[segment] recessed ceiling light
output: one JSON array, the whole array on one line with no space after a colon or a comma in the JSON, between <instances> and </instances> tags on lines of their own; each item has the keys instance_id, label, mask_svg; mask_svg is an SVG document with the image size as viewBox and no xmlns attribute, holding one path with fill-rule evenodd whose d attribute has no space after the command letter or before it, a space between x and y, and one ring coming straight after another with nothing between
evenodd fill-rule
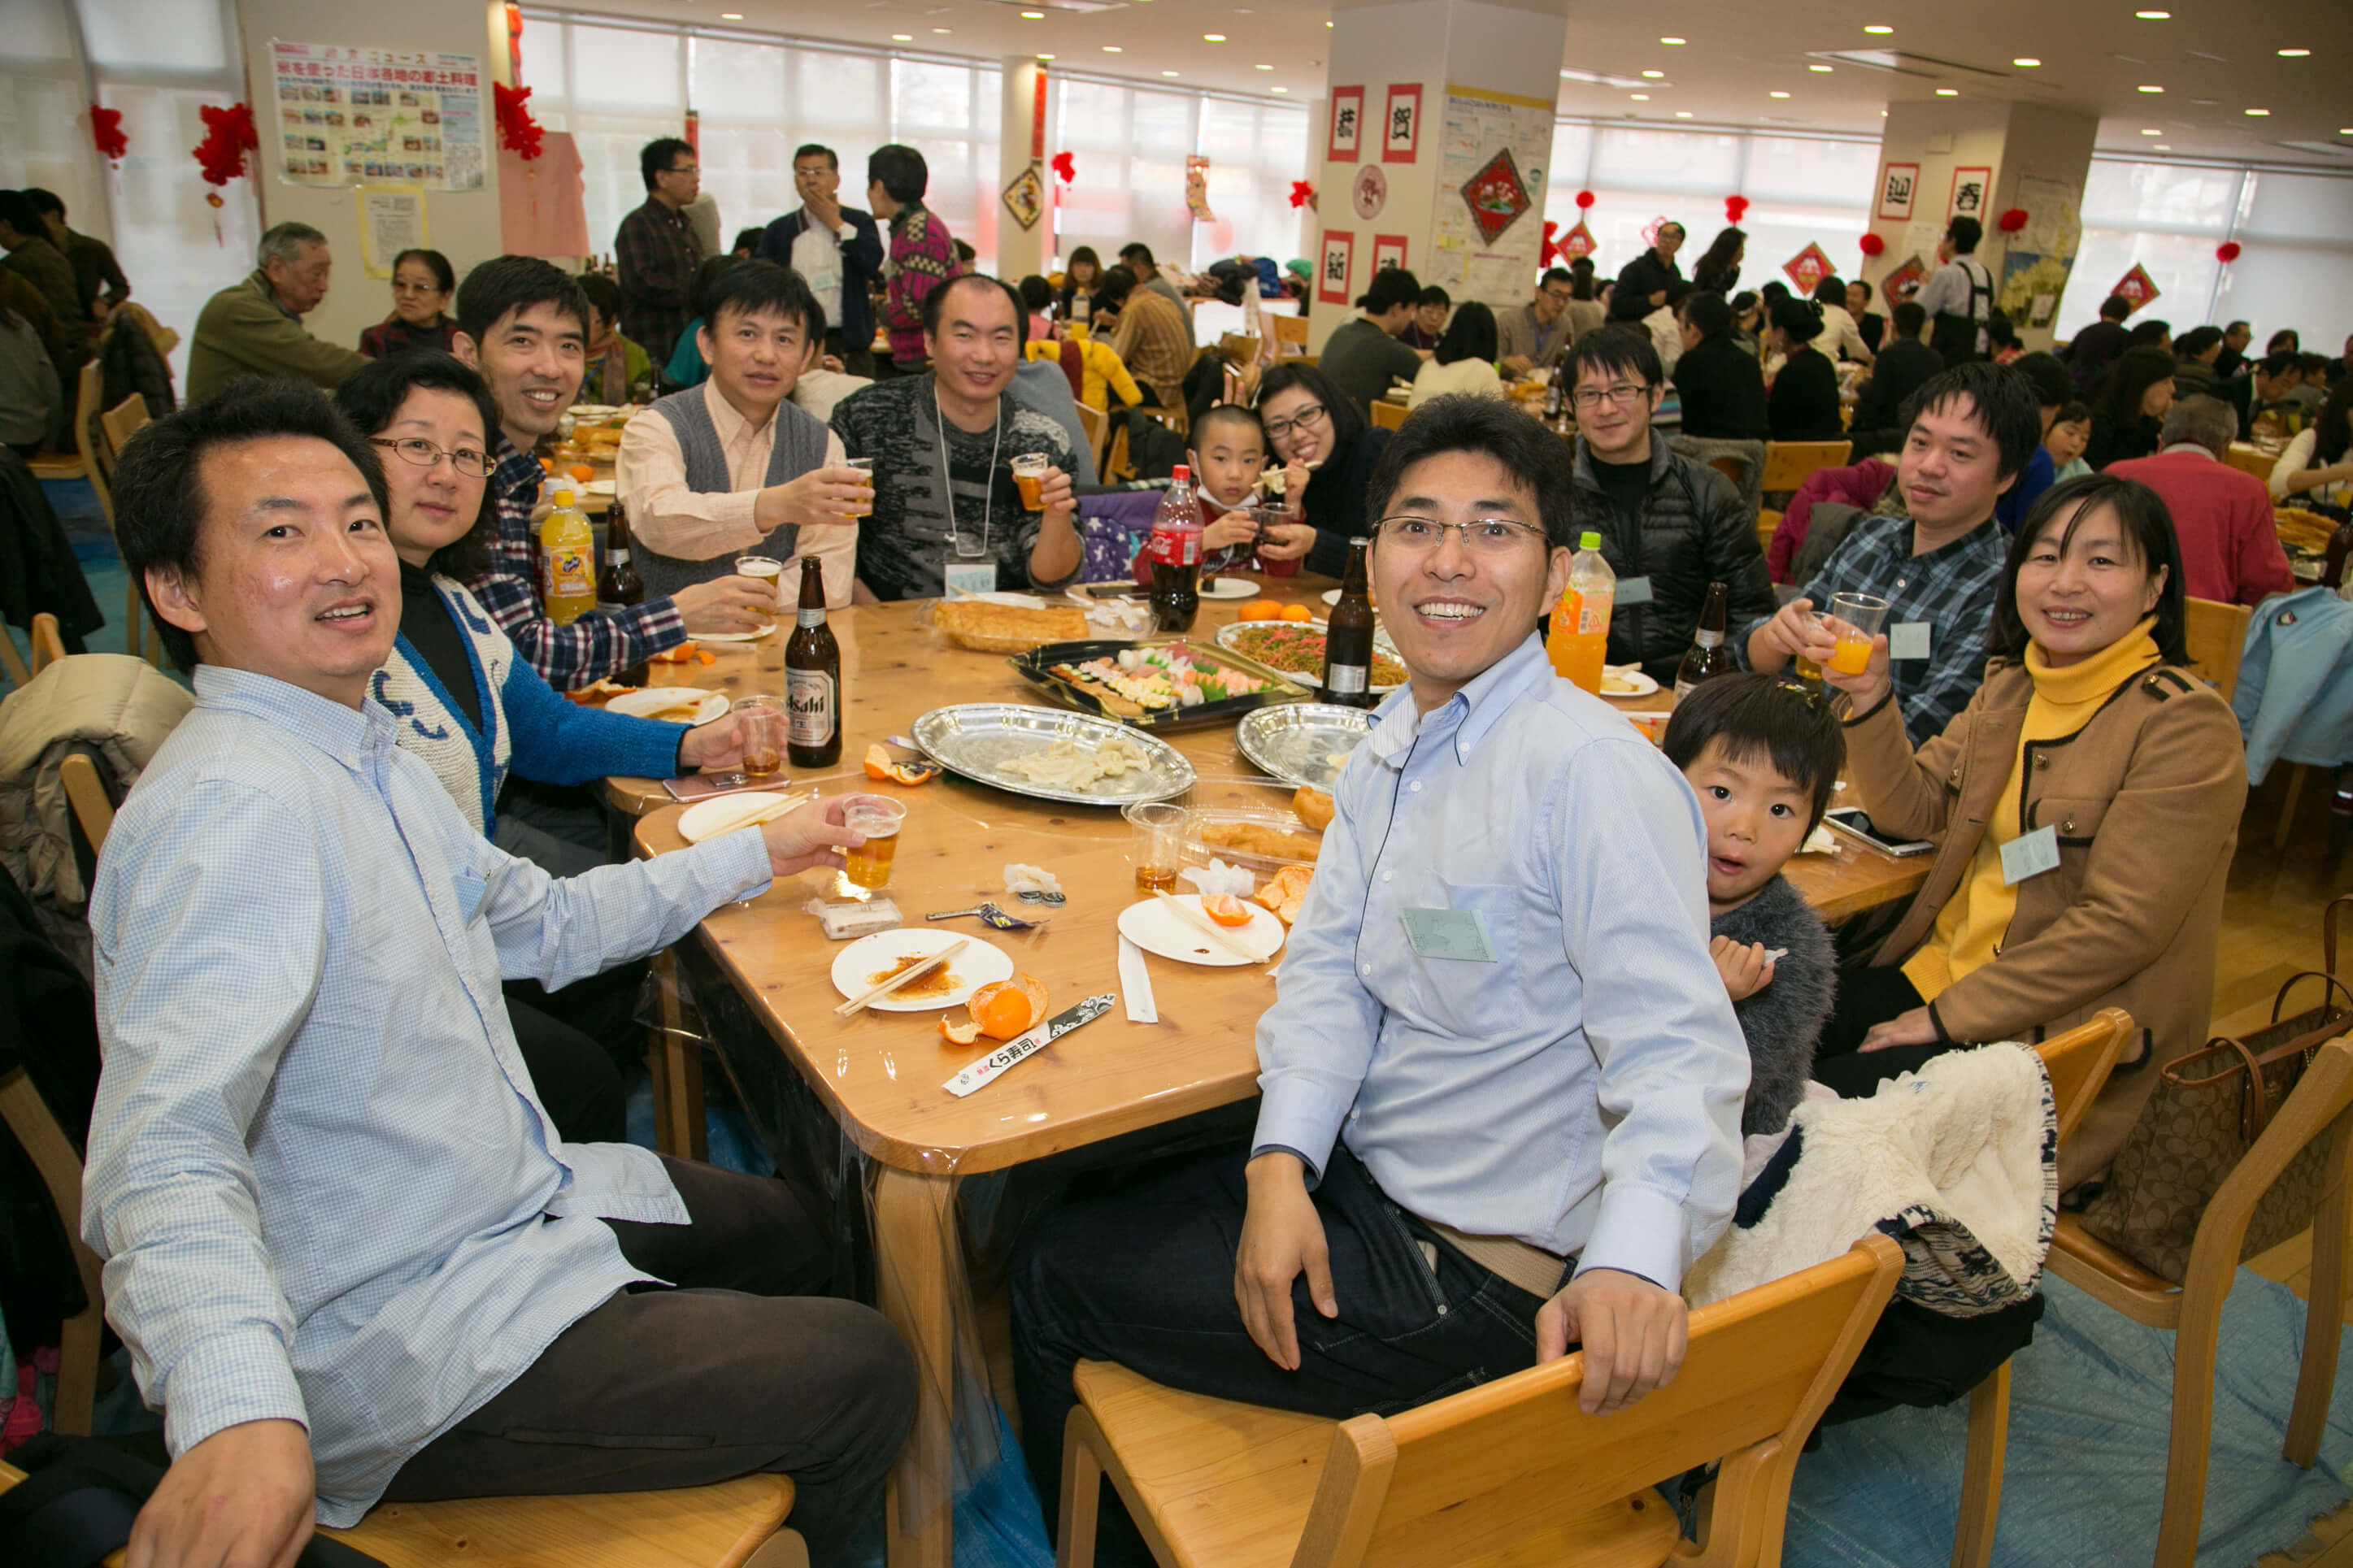
<instances>
[{"instance_id":1,"label":"recessed ceiling light","mask_svg":"<svg viewBox=\"0 0 2353 1568\"><path fill-rule=\"evenodd\" d=\"M2161 85L2144 84L2137 87L2137 91L2145 94L2160 94L2165 90Z\"/></svg>"},{"instance_id":2,"label":"recessed ceiling light","mask_svg":"<svg viewBox=\"0 0 2353 1568\"><path fill-rule=\"evenodd\" d=\"M891 35L892 41L913 41L913 35L894 34Z\"/></svg>"},{"instance_id":3,"label":"recessed ceiling light","mask_svg":"<svg viewBox=\"0 0 2353 1568\"><path fill-rule=\"evenodd\" d=\"M2246 116L2253 117L2268 117L2271 111L2267 109L2256 108L2250 108L2243 111Z\"/></svg>"},{"instance_id":4,"label":"recessed ceiling light","mask_svg":"<svg viewBox=\"0 0 2353 1568\"><path fill-rule=\"evenodd\" d=\"M1271 91L1279 94L1287 93L1287 86L1277 85L1271 88Z\"/></svg>"},{"instance_id":5,"label":"recessed ceiling light","mask_svg":"<svg viewBox=\"0 0 2353 1568\"><path fill-rule=\"evenodd\" d=\"M738 21L744 19L743 14L730 12L721 14L723 20Z\"/></svg>"},{"instance_id":6,"label":"recessed ceiling light","mask_svg":"<svg viewBox=\"0 0 2353 1568\"><path fill-rule=\"evenodd\" d=\"M1651 94L1645 93L1633 93L1629 96L1633 101L1649 101Z\"/></svg>"},{"instance_id":7,"label":"recessed ceiling light","mask_svg":"<svg viewBox=\"0 0 2353 1568\"><path fill-rule=\"evenodd\" d=\"M2024 68L2031 68L2040 67L2042 63L2039 58L2018 58L2013 60L2013 67Z\"/></svg>"},{"instance_id":8,"label":"recessed ceiling light","mask_svg":"<svg viewBox=\"0 0 2353 1568\"><path fill-rule=\"evenodd\" d=\"M1166 78L1176 78L1179 74L1177 71L1169 69L1164 69L1160 74Z\"/></svg>"},{"instance_id":9,"label":"recessed ceiling light","mask_svg":"<svg viewBox=\"0 0 2353 1568\"><path fill-rule=\"evenodd\" d=\"M1215 43L1221 43L1228 40L1225 35L1212 33L1203 35L1204 40Z\"/></svg>"},{"instance_id":10,"label":"recessed ceiling light","mask_svg":"<svg viewBox=\"0 0 2353 1568\"><path fill-rule=\"evenodd\" d=\"M1034 58L1040 61L1053 61L1056 57L1052 53L1037 53Z\"/></svg>"},{"instance_id":11,"label":"recessed ceiling light","mask_svg":"<svg viewBox=\"0 0 2353 1568\"><path fill-rule=\"evenodd\" d=\"M1662 44L1669 46L1683 46L1688 41L1684 38L1677 37L1663 37L1659 40Z\"/></svg>"},{"instance_id":12,"label":"recessed ceiling light","mask_svg":"<svg viewBox=\"0 0 2353 1568\"><path fill-rule=\"evenodd\" d=\"M1102 46L1103 52L1113 53L1119 53L1124 51L1121 46Z\"/></svg>"},{"instance_id":13,"label":"recessed ceiling light","mask_svg":"<svg viewBox=\"0 0 2353 1568\"><path fill-rule=\"evenodd\" d=\"M1641 77L1647 79L1663 79L1664 72L1660 70L1646 69L1640 73Z\"/></svg>"},{"instance_id":14,"label":"recessed ceiling light","mask_svg":"<svg viewBox=\"0 0 2353 1568\"><path fill-rule=\"evenodd\" d=\"M942 26L934 26L930 30L936 35L946 35L951 33L952 29Z\"/></svg>"},{"instance_id":15,"label":"recessed ceiling light","mask_svg":"<svg viewBox=\"0 0 2353 1568\"><path fill-rule=\"evenodd\" d=\"M2171 12L2165 10L2152 9L2136 10L2135 16L2139 19L2158 20L2171 19Z\"/></svg>"},{"instance_id":16,"label":"recessed ceiling light","mask_svg":"<svg viewBox=\"0 0 2353 1568\"><path fill-rule=\"evenodd\" d=\"M1768 96L1777 100L1786 100L1790 98L1791 94L1787 91L1776 89L1769 92Z\"/></svg>"},{"instance_id":17,"label":"recessed ceiling light","mask_svg":"<svg viewBox=\"0 0 2353 1568\"><path fill-rule=\"evenodd\" d=\"M1271 71L1274 69L1272 64L1261 63L1254 64L1253 68L1261 71Z\"/></svg>"},{"instance_id":18,"label":"recessed ceiling light","mask_svg":"<svg viewBox=\"0 0 2353 1568\"><path fill-rule=\"evenodd\" d=\"M1023 11L1018 14L1022 19L1044 19L1045 13L1039 11Z\"/></svg>"},{"instance_id":19,"label":"recessed ceiling light","mask_svg":"<svg viewBox=\"0 0 2353 1568\"><path fill-rule=\"evenodd\" d=\"M1894 30L1892 26L1884 25L1867 25L1862 29L1868 34L1876 35L1891 35Z\"/></svg>"},{"instance_id":20,"label":"recessed ceiling light","mask_svg":"<svg viewBox=\"0 0 2353 1568\"><path fill-rule=\"evenodd\" d=\"M1688 119L1693 118L1693 111L1682 110L1683 111L1674 111L1674 117L1677 118Z\"/></svg>"},{"instance_id":21,"label":"recessed ceiling light","mask_svg":"<svg viewBox=\"0 0 2353 1568\"><path fill-rule=\"evenodd\" d=\"M2140 133L2144 135L2153 137L2164 134L2160 128L2144 128Z\"/></svg>"},{"instance_id":22,"label":"recessed ceiling light","mask_svg":"<svg viewBox=\"0 0 2353 1568\"><path fill-rule=\"evenodd\" d=\"M1959 96L1958 89L1945 88L1935 89L1936 96L1944 97L1955 97Z\"/></svg>"},{"instance_id":23,"label":"recessed ceiling light","mask_svg":"<svg viewBox=\"0 0 2353 1568\"><path fill-rule=\"evenodd\" d=\"M1825 64L1813 64L1809 67L1810 71L1820 74L1831 74L1833 68Z\"/></svg>"},{"instance_id":24,"label":"recessed ceiling light","mask_svg":"<svg viewBox=\"0 0 2353 1568\"><path fill-rule=\"evenodd\" d=\"M2152 150L2158 151L2168 151L2172 150L2169 144L2160 142L2152 144Z\"/></svg>"},{"instance_id":25,"label":"recessed ceiling light","mask_svg":"<svg viewBox=\"0 0 2353 1568\"><path fill-rule=\"evenodd\" d=\"M2280 58L2296 58L2308 57L2311 53L2310 49L2295 47L2280 48L2277 53Z\"/></svg>"}]
</instances>

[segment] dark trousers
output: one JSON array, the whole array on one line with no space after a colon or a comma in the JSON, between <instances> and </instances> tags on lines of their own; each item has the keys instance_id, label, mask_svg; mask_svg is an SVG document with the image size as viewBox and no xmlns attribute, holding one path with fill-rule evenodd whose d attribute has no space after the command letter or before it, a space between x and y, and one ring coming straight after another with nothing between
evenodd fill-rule
<instances>
[{"instance_id":1,"label":"dark trousers","mask_svg":"<svg viewBox=\"0 0 2353 1568\"><path fill-rule=\"evenodd\" d=\"M846 343L841 329L838 326L828 327L825 335L825 353L842 361L845 374L873 377L873 356L868 342Z\"/></svg>"},{"instance_id":2,"label":"dark trousers","mask_svg":"<svg viewBox=\"0 0 2353 1568\"><path fill-rule=\"evenodd\" d=\"M1933 1057L1956 1047L1944 1044L1894 1047L1863 1055L1858 1048L1872 1027L1926 1004L1923 997L1897 966L1875 966L1846 971L1840 975L1838 996L1817 1045L1813 1078L1844 1098L1869 1098L1880 1083L1918 1068Z\"/></svg>"},{"instance_id":3,"label":"dark trousers","mask_svg":"<svg viewBox=\"0 0 2353 1568\"><path fill-rule=\"evenodd\" d=\"M824 1218L785 1184L668 1158L664 1162L693 1222L686 1226L609 1222L629 1263L680 1288L638 1288L617 1295L567 1329L521 1377L404 1464L385 1494L387 1500L622 1491L701 1486L762 1470L790 1475L797 1490L789 1523L806 1538L815 1564L842 1563L860 1525L871 1516L912 1420L916 1392L913 1359L894 1331L870 1307L797 1292L820 1288L829 1270Z\"/></svg>"},{"instance_id":4,"label":"dark trousers","mask_svg":"<svg viewBox=\"0 0 2353 1568\"><path fill-rule=\"evenodd\" d=\"M1278 1367L1247 1334L1233 1293L1233 1270L1246 1203L1243 1149L1150 1167L1125 1185L1061 1209L1031 1232L1014 1261L1011 1288L1014 1360L1026 1449L1050 1526L1057 1522L1064 1426L1075 1401L1071 1373L1079 1359L1113 1360L1163 1384L1219 1397L1337 1417L1402 1410L1534 1364L1535 1316L1543 1302L1464 1258L1386 1197L1355 1157L1336 1146L1314 1198L1325 1230L1338 1318L1325 1320L1309 1299L1303 1276L1292 1293L1303 1366L1295 1373ZM1110 1562L1152 1561L1113 1491L1106 1494L1100 1544Z\"/></svg>"}]
</instances>

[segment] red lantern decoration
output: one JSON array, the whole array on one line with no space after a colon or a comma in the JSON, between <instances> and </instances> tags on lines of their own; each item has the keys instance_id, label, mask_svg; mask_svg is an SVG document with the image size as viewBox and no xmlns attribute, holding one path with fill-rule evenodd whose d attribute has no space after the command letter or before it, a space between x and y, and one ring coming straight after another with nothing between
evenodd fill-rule
<instances>
[{"instance_id":1,"label":"red lantern decoration","mask_svg":"<svg viewBox=\"0 0 2353 1568\"><path fill-rule=\"evenodd\" d=\"M1736 226L1742 220L1750 204L1748 199L1742 195L1735 195L1725 197L1725 207L1726 222Z\"/></svg>"},{"instance_id":2,"label":"red lantern decoration","mask_svg":"<svg viewBox=\"0 0 2353 1568\"><path fill-rule=\"evenodd\" d=\"M118 163L127 153L127 137L121 129L122 112L93 103L90 107L91 127L95 147L99 153L111 162Z\"/></svg>"},{"instance_id":3,"label":"red lantern decoration","mask_svg":"<svg viewBox=\"0 0 2353 1568\"><path fill-rule=\"evenodd\" d=\"M1575 205L1581 210L1589 209L1595 205L1596 195L1590 189L1577 191L1575 197Z\"/></svg>"},{"instance_id":4,"label":"red lantern decoration","mask_svg":"<svg viewBox=\"0 0 2353 1568\"><path fill-rule=\"evenodd\" d=\"M2025 208L2013 207L2004 211L1997 219L1997 226L2003 234L2015 234L2025 226L2030 216Z\"/></svg>"},{"instance_id":5,"label":"red lantern decoration","mask_svg":"<svg viewBox=\"0 0 2353 1568\"><path fill-rule=\"evenodd\" d=\"M247 173L246 153L258 148L258 139L250 106L239 101L224 109L205 105L199 107L199 114L207 130L205 139L193 152L206 182L217 187Z\"/></svg>"},{"instance_id":6,"label":"red lantern decoration","mask_svg":"<svg viewBox=\"0 0 2353 1568\"><path fill-rule=\"evenodd\" d=\"M1316 201L1316 193L1311 183L1302 180L1292 182L1290 204L1294 209L1314 206Z\"/></svg>"},{"instance_id":7,"label":"red lantern decoration","mask_svg":"<svg viewBox=\"0 0 2353 1568\"><path fill-rule=\"evenodd\" d=\"M516 153L524 162L542 156L543 131L526 106L533 89L528 87L516 88L493 80L494 110L502 148Z\"/></svg>"},{"instance_id":8,"label":"red lantern decoration","mask_svg":"<svg viewBox=\"0 0 2353 1568\"><path fill-rule=\"evenodd\" d=\"M1558 228L1557 221L1546 220L1544 225L1539 254L1539 266L1549 267L1554 259L1556 249L1556 237Z\"/></svg>"},{"instance_id":9,"label":"red lantern decoration","mask_svg":"<svg viewBox=\"0 0 2353 1568\"><path fill-rule=\"evenodd\" d=\"M1074 156L1071 152L1065 151L1055 154L1050 161L1050 165L1058 181L1064 184L1075 184Z\"/></svg>"},{"instance_id":10,"label":"red lantern decoration","mask_svg":"<svg viewBox=\"0 0 2353 1568\"><path fill-rule=\"evenodd\" d=\"M2216 255L2218 261L2226 264L2235 261L2242 253L2242 247L2236 241L2227 241L2217 247Z\"/></svg>"},{"instance_id":11,"label":"red lantern decoration","mask_svg":"<svg viewBox=\"0 0 2353 1568\"><path fill-rule=\"evenodd\" d=\"M1859 238L1858 245L1862 254L1868 258L1877 258L1885 251L1885 240L1875 232L1866 231Z\"/></svg>"}]
</instances>

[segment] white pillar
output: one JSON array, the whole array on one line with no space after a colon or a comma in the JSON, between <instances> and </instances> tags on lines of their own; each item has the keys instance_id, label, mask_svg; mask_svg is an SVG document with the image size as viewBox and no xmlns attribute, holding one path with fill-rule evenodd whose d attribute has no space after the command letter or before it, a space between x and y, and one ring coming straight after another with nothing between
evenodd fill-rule
<instances>
[{"instance_id":1,"label":"white pillar","mask_svg":"<svg viewBox=\"0 0 2353 1568\"><path fill-rule=\"evenodd\" d=\"M1016 282L1024 276L1042 273L1050 242L1051 186L1044 145L1048 67L1027 57L1003 60L999 169L995 201L997 236L997 274ZM1026 227L1023 218L1034 215Z\"/></svg>"}]
</instances>

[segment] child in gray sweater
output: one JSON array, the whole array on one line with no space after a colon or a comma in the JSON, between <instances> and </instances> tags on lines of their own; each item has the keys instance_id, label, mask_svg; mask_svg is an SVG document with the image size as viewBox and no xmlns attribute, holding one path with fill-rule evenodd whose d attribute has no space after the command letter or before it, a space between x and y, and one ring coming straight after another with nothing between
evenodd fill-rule
<instances>
[{"instance_id":1,"label":"child in gray sweater","mask_svg":"<svg viewBox=\"0 0 2353 1568\"><path fill-rule=\"evenodd\" d=\"M1779 1131L1803 1096L1819 1036L1835 996L1836 957L1829 932L1780 868L1820 821L1844 762L1843 732L1826 699L1778 676L1745 672L1707 680L1678 701L1662 746L1696 791L1708 830L1707 866L1713 953L1751 1051L1751 1079L1743 1111L1743 1134Z\"/></svg>"}]
</instances>

